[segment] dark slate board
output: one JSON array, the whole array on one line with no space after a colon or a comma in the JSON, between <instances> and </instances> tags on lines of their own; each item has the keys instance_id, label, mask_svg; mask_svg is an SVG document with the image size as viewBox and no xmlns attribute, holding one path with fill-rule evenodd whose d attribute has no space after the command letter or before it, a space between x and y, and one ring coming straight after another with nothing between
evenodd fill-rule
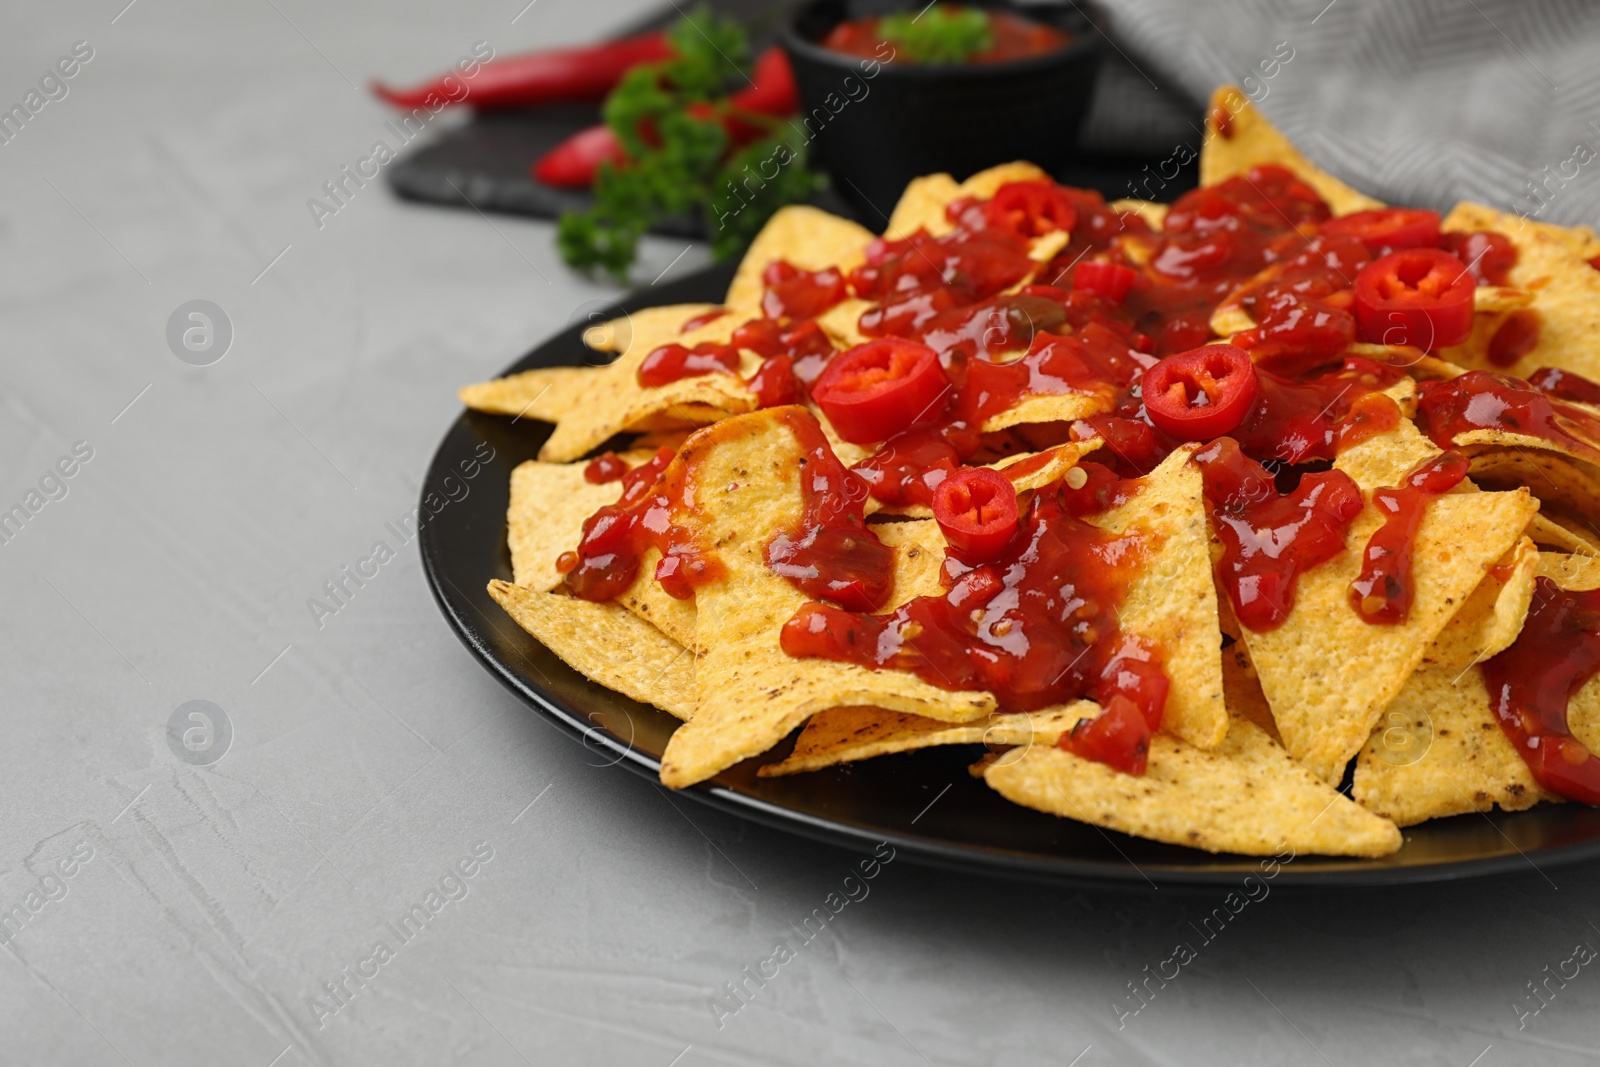
<instances>
[{"instance_id":1,"label":"dark slate board","mask_svg":"<svg viewBox=\"0 0 1600 1067\"><path fill-rule=\"evenodd\" d=\"M397 195L412 201L552 219L566 211L587 209L592 198L584 191L554 189L536 182L530 175L531 163L570 135L600 121L599 105L563 105L523 110L474 113L469 122L428 137L385 169L386 180ZM1096 189L1110 198L1126 195L1130 180L1167 159L1163 157L1081 156L1055 176L1066 184ZM769 0L712 0L712 9L746 23L755 52L774 41L776 20L788 4ZM669 236L703 238L706 232L700 218L665 219L652 231ZM619 37L671 24L679 14L669 5L657 14L620 32ZM1162 189L1165 200L1197 185L1197 165L1191 164ZM824 209L846 216L854 213L842 200L826 190L812 201ZM882 229L883 218L860 218L861 223L875 230Z\"/></svg>"}]
</instances>

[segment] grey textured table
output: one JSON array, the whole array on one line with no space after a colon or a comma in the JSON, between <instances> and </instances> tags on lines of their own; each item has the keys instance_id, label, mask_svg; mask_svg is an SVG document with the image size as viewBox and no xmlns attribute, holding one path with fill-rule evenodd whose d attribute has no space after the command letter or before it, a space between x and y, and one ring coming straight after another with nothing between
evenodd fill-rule
<instances>
[{"instance_id":1,"label":"grey textured table","mask_svg":"<svg viewBox=\"0 0 1600 1067\"><path fill-rule=\"evenodd\" d=\"M427 459L456 410L455 386L488 375L607 292L563 272L544 224L404 206L371 181L318 228L306 202L383 137L387 114L355 87L372 74L419 75L485 39L501 50L584 38L637 12L573 0L390 7L363 15L296 0L250 0L227 9L181 0L7 6L0 103L17 102L81 40L93 53L0 151L2 507L30 511L0 546L5 739L0 764L0 1061L9 1064L631 1064L934 1064L1265 1063L1570 1064L1596 1059L1600 976L1570 961L1579 942L1600 945L1594 866L1429 891L1306 898L1275 891L1206 926L1223 894L1079 893L950 875L897 860L847 883L862 857L739 823L601 762L518 705L471 660L434 611L406 526ZM196 298L221 307L233 331L225 358L203 328L169 349L168 318ZM307 603L383 544L394 554L332 614L316 618ZM704 263L703 250L651 246L643 278ZM848 889L849 902L815 934L804 920Z\"/></svg>"}]
</instances>

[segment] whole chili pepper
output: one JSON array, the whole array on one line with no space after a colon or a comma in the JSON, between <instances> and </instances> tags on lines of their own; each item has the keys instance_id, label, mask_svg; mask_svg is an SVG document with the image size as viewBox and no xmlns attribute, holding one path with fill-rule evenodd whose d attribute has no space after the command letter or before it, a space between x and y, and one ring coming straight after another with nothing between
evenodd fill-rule
<instances>
[{"instance_id":1,"label":"whole chili pepper","mask_svg":"<svg viewBox=\"0 0 1600 1067\"><path fill-rule=\"evenodd\" d=\"M770 130L771 123L761 120L789 115L798 109L798 93L786 54L776 46L762 53L752 68L751 85L729 97L725 106L707 102L692 104L686 111L695 118L721 121L734 147L748 143ZM591 188L602 163L619 165L627 160L623 146L612 129L603 124L580 131L559 144L534 164L532 174L541 183L560 188ZM756 122L745 116L759 116Z\"/></svg>"},{"instance_id":2,"label":"whole chili pepper","mask_svg":"<svg viewBox=\"0 0 1600 1067\"><path fill-rule=\"evenodd\" d=\"M476 75L468 79L454 71L408 89L394 89L376 81L371 87L375 95L397 108L409 109L424 106L429 97L448 102L466 102L479 109L524 107L561 102L596 101L602 99L634 65L668 59L673 53L665 33L655 32L593 46L514 55L484 63ZM468 85L468 92L462 96L458 87Z\"/></svg>"}]
</instances>

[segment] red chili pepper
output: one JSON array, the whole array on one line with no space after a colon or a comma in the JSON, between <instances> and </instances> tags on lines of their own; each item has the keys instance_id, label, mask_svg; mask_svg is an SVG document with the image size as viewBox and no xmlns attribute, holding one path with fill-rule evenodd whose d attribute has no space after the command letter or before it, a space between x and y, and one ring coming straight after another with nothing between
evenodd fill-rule
<instances>
[{"instance_id":1,"label":"red chili pepper","mask_svg":"<svg viewBox=\"0 0 1600 1067\"><path fill-rule=\"evenodd\" d=\"M811 394L841 438L856 443L884 441L900 431L935 414L941 399L951 388L934 350L925 345L897 338L886 338L864 343L834 358L816 381Z\"/></svg>"},{"instance_id":2,"label":"red chili pepper","mask_svg":"<svg viewBox=\"0 0 1600 1067\"><path fill-rule=\"evenodd\" d=\"M706 120L720 119L728 133L732 145L740 147L770 130L770 123L750 121L746 116L781 117L798 110L798 93L787 57L780 48L773 47L759 57L752 71L752 85L732 95L724 106L705 101L686 108L689 115ZM627 160L621 142L608 126L598 125L581 131L555 147L534 165L533 174L538 181L560 188L586 188L592 185L602 163L621 164Z\"/></svg>"},{"instance_id":3,"label":"red chili pepper","mask_svg":"<svg viewBox=\"0 0 1600 1067\"><path fill-rule=\"evenodd\" d=\"M665 33L656 32L593 46L514 55L484 63L475 75L468 77L456 70L408 89L395 89L374 81L373 93L393 106L404 109L426 106L430 97L452 103L466 102L479 109L525 107L562 102L598 101L606 96L629 70L640 64L668 59L674 52Z\"/></svg>"},{"instance_id":4,"label":"red chili pepper","mask_svg":"<svg viewBox=\"0 0 1600 1067\"><path fill-rule=\"evenodd\" d=\"M1119 693L1112 697L1100 714L1095 719L1080 719L1074 728L1060 737L1057 746L1082 758L1106 764L1119 771L1136 776L1145 774L1152 731L1146 718L1134 701Z\"/></svg>"},{"instance_id":5,"label":"red chili pepper","mask_svg":"<svg viewBox=\"0 0 1600 1067\"><path fill-rule=\"evenodd\" d=\"M1025 237L1035 237L1054 230L1070 231L1077 223L1077 211L1071 200L1059 186L1047 179L1004 183L985 206L985 213L991 226L1006 229Z\"/></svg>"},{"instance_id":6,"label":"red chili pepper","mask_svg":"<svg viewBox=\"0 0 1600 1067\"><path fill-rule=\"evenodd\" d=\"M1364 341L1393 345L1409 345L1428 350L1458 344L1470 335L1473 320L1475 279L1464 263L1448 253L1435 248L1418 248L1395 252L1375 260L1360 271L1354 284L1354 307L1359 334Z\"/></svg>"},{"instance_id":7,"label":"red chili pepper","mask_svg":"<svg viewBox=\"0 0 1600 1067\"><path fill-rule=\"evenodd\" d=\"M1123 265L1088 260L1080 262L1074 269L1073 284L1075 289L1092 292L1111 303L1121 305L1138 275L1136 271Z\"/></svg>"},{"instance_id":8,"label":"red chili pepper","mask_svg":"<svg viewBox=\"0 0 1600 1067\"><path fill-rule=\"evenodd\" d=\"M1356 212L1329 220L1321 225L1321 233L1348 235L1358 239L1375 253L1413 248L1434 247L1439 239L1441 218L1438 212L1420 209L1389 208Z\"/></svg>"},{"instance_id":9,"label":"red chili pepper","mask_svg":"<svg viewBox=\"0 0 1600 1067\"><path fill-rule=\"evenodd\" d=\"M1016 490L1012 482L1001 473L986 467L961 469L948 476L940 483L933 496L932 506L935 518L951 550L968 564L979 564L993 559L1001 554L1017 532L1019 519Z\"/></svg>"},{"instance_id":10,"label":"red chili pepper","mask_svg":"<svg viewBox=\"0 0 1600 1067\"><path fill-rule=\"evenodd\" d=\"M533 176L542 183L557 188L587 188L591 186L602 164L621 165L626 161L626 154L620 141L607 125L599 125L584 130L562 142L538 161L533 170Z\"/></svg>"},{"instance_id":11,"label":"red chili pepper","mask_svg":"<svg viewBox=\"0 0 1600 1067\"><path fill-rule=\"evenodd\" d=\"M1204 441L1224 436L1241 424L1253 408L1260 389L1254 365L1248 353L1231 344L1214 344L1164 358L1144 373L1141 388L1146 413L1156 428L1181 441Z\"/></svg>"}]
</instances>

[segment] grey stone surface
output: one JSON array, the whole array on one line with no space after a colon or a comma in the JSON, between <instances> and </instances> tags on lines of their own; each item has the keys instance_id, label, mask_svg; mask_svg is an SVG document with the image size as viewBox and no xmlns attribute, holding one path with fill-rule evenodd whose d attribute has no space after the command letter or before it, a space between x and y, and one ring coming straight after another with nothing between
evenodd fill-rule
<instances>
[{"instance_id":1,"label":"grey stone surface","mask_svg":"<svg viewBox=\"0 0 1600 1067\"><path fill-rule=\"evenodd\" d=\"M455 387L490 374L606 291L563 272L544 223L404 206L371 182L318 229L305 202L382 137L387 114L356 87L371 75L420 76L483 38L501 51L590 36L637 13L636 6L539 0L518 14L520 2L337 8L298 0L73 2L5 6L0 104L18 102L79 40L94 55L0 152L0 509L37 496L38 512L0 547L0 659L5 729L0 765L0 1051L3 1064L268 1065L335 1064L1001 1064L1579 1064L1599 1057L1600 975L1583 966L1536 1015L1525 984L1562 967L1580 941L1598 945L1595 866L1432 890L1303 899L1279 892L1247 905L1207 942L1197 929L1223 895L1071 892L941 873L893 860L809 940L805 924L864 858L717 815L611 767L538 721L476 666L436 614L414 551L390 530L413 508L420 473L456 410ZM213 301L233 323L231 350L207 367L180 360L168 346L168 317L191 300ZM190 700L214 703L231 728L220 760L185 758L169 739L169 720ZM381 540L397 552L347 605L317 624L306 601ZM1128 986L1162 967L1180 941L1198 951L1139 1011ZM719 1013L714 1000L776 955L776 975ZM672 264L682 244L651 245L644 280ZM671 270L706 261L694 247Z\"/></svg>"}]
</instances>

